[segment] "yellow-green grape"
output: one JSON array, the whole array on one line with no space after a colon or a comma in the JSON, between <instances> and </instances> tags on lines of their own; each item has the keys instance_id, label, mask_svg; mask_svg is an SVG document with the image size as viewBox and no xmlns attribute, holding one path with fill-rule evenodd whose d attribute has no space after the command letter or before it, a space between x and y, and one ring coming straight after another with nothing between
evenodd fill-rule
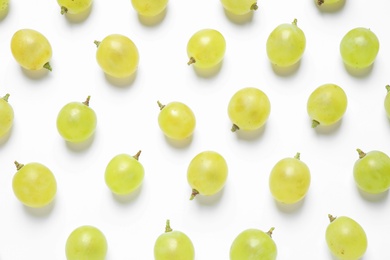
<instances>
[{"instance_id":1,"label":"yellow-green grape","mask_svg":"<svg viewBox=\"0 0 390 260\"><path fill-rule=\"evenodd\" d=\"M195 250L192 242L190 238L184 233L180 231L174 230L171 229L169 220L167 220L166 223L165 233L160 235L155 242L154 249L154 259L157 260L195 260Z\"/></svg>"},{"instance_id":2,"label":"yellow-green grape","mask_svg":"<svg viewBox=\"0 0 390 260\"><path fill-rule=\"evenodd\" d=\"M133 7L140 15L148 17L156 16L164 11L168 3L168 0L131 0L132 5Z\"/></svg>"},{"instance_id":3,"label":"yellow-green grape","mask_svg":"<svg viewBox=\"0 0 390 260\"><path fill-rule=\"evenodd\" d=\"M386 85L387 93L385 97L384 104L386 114L389 119L390 117L390 85Z\"/></svg>"},{"instance_id":4,"label":"yellow-green grape","mask_svg":"<svg viewBox=\"0 0 390 260\"><path fill-rule=\"evenodd\" d=\"M188 106L183 103L179 102L171 102L166 105L162 105L159 101L158 103L160 108L160 112L158 116L158 123L160 128L165 135L169 138L176 140L183 140L189 137L193 134L196 124L196 119L194 114Z\"/></svg>"},{"instance_id":5,"label":"yellow-green grape","mask_svg":"<svg viewBox=\"0 0 390 260\"><path fill-rule=\"evenodd\" d=\"M66 242L65 251L67 260L105 260L108 248L107 241L105 235L97 228L93 226L85 225L86 226L81 226L72 231L68 237Z\"/></svg>"},{"instance_id":6,"label":"yellow-green grape","mask_svg":"<svg viewBox=\"0 0 390 260\"><path fill-rule=\"evenodd\" d=\"M336 5L340 3L345 0L314 0L315 4L318 6L329 6Z\"/></svg>"},{"instance_id":7,"label":"yellow-green grape","mask_svg":"<svg viewBox=\"0 0 390 260\"><path fill-rule=\"evenodd\" d=\"M136 46L132 40L127 37L123 35L117 34L111 34L106 37L101 41L94 41L97 46L96 59L98 63L101 68L106 74L111 76L115 78L125 78L129 77L137 70L139 61L139 55L138 50Z\"/></svg>"},{"instance_id":8,"label":"yellow-green grape","mask_svg":"<svg viewBox=\"0 0 390 260\"><path fill-rule=\"evenodd\" d=\"M256 10L258 9L257 1L255 0L221 0L221 2L224 8L229 12L236 15L243 15Z\"/></svg>"},{"instance_id":9,"label":"yellow-green grape","mask_svg":"<svg viewBox=\"0 0 390 260\"><path fill-rule=\"evenodd\" d=\"M266 51L269 59L271 63L279 67L288 67L293 65L297 63L301 58L304 52L306 45L306 40L304 32L297 26L297 18L290 24L282 24L276 27L270 34L267 40L266 45Z\"/></svg>"},{"instance_id":10,"label":"yellow-green grape","mask_svg":"<svg viewBox=\"0 0 390 260\"><path fill-rule=\"evenodd\" d=\"M14 111L12 107L8 102L9 94L6 94L4 97L0 98L0 138L4 137L10 130L13 124L14 116Z\"/></svg>"},{"instance_id":11,"label":"yellow-green grape","mask_svg":"<svg viewBox=\"0 0 390 260\"><path fill-rule=\"evenodd\" d=\"M57 191L57 187L56 180L51 170L44 165L36 162L29 163L25 165L15 162L17 169L16 173L13 177L12 185L14 193L20 202L29 207L36 208L40 208L45 206L52 202L55 197Z\"/></svg>"},{"instance_id":12,"label":"yellow-green grape","mask_svg":"<svg viewBox=\"0 0 390 260\"><path fill-rule=\"evenodd\" d=\"M44 35L37 31L32 29L21 29L14 33L11 39L11 51L13 56L19 65L28 70L39 70L43 68L47 69L51 71L52 69L49 62L52 56L52 48L48 40Z\"/></svg>"},{"instance_id":13,"label":"yellow-green grape","mask_svg":"<svg viewBox=\"0 0 390 260\"><path fill-rule=\"evenodd\" d=\"M215 194L219 192L224 186L226 182L228 174L228 168L227 164L225 160L219 153L212 151L205 151L196 155L191 161L188 167L187 172L187 179L189 184L192 189L192 193L190 199L192 200L196 195L200 194L206 196L210 196Z\"/></svg>"},{"instance_id":14,"label":"yellow-green grape","mask_svg":"<svg viewBox=\"0 0 390 260\"><path fill-rule=\"evenodd\" d=\"M381 193L389 189L390 187L390 158L384 153L380 151L371 151L365 154L362 150L358 149L357 150L359 154L359 159L354 163L353 173L355 182L360 189L366 192L374 194Z\"/></svg>"},{"instance_id":15,"label":"yellow-green grape","mask_svg":"<svg viewBox=\"0 0 390 260\"><path fill-rule=\"evenodd\" d=\"M263 126L266 122L269 116L271 108L270 102L267 96L264 92L259 89L251 87L248 87L238 90L232 97L229 102L228 107L228 115L233 124L232 130L233 132L239 129L246 130L254 130L259 128Z\"/></svg>"},{"instance_id":16,"label":"yellow-green grape","mask_svg":"<svg viewBox=\"0 0 390 260\"><path fill-rule=\"evenodd\" d=\"M330 223L327 227L326 232L326 241L329 249L332 253L336 257L341 260L357 260L361 258L365 253L367 248L367 237L365 232L361 225L354 220L348 217L344 216L334 217L331 215L329 215Z\"/></svg>"},{"instance_id":17,"label":"yellow-green grape","mask_svg":"<svg viewBox=\"0 0 390 260\"><path fill-rule=\"evenodd\" d=\"M57 2L61 8L61 14L66 14L64 13L73 14L79 14L84 12L88 10L92 4L93 0L57 0Z\"/></svg>"},{"instance_id":18,"label":"yellow-green grape","mask_svg":"<svg viewBox=\"0 0 390 260\"><path fill-rule=\"evenodd\" d=\"M350 67L357 69L368 68L374 61L379 51L380 46L379 41L377 37L371 30L366 28L359 27L351 30L343 37L340 43L340 52L343 62Z\"/></svg>"},{"instance_id":19,"label":"yellow-green grape","mask_svg":"<svg viewBox=\"0 0 390 260\"><path fill-rule=\"evenodd\" d=\"M225 39L222 34L218 31L213 29L204 29L199 31L192 35L188 42L187 47L187 53L189 58L188 65L192 64L196 67L204 69L215 67L217 65L222 61L225 53L226 47L226 43Z\"/></svg>"},{"instance_id":20,"label":"yellow-green grape","mask_svg":"<svg viewBox=\"0 0 390 260\"><path fill-rule=\"evenodd\" d=\"M141 186L144 178L144 168L142 164L138 161L141 151L139 151L136 155L132 156L125 154L119 154L112 158L106 167L105 172L105 180L106 184L113 193L120 195L126 195L131 193Z\"/></svg>"},{"instance_id":21,"label":"yellow-green grape","mask_svg":"<svg viewBox=\"0 0 390 260\"><path fill-rule=\"evenodd\" d=\"M57 117L57 129L60 135L67 141L73 143L79 143L85 141L91 137L95 131L97 123L97 118L95 113L93 109L89 107L90 96L88 96L85 102L71 102L65 105L60 111Z\"/></svg>"},{"instance_id":22,"label":"yellow-green grape","mask_svg":"<svg viewBox=\"0 0 390 260\"><path fill-rule=\"evenodd\" d=\"M278 201L282 203L289 204L296 203L304 198L308 191L310 184L311 180L311 176L310 171L308 167L305 163L300 160L300 155L298 152L294 158L285 158L277 162L271 171L269 178L269 186L272 196Z\"/></svg>"},{"instance_id":23,"label":"yellow-green grape","mask_svg":"<svg viewBox=\"0 0 390 260\"><path fill-rule=\"evenodd\" d=\"M277 256L277 247L271 236L274 229L275 228L271 228L268 232L264 232L260 230L256 229L248 229L241 232L234 240L230 248L230 260L275 260Z\"/></svg>"},{"instance_id":24,"label":"yellow-green grape","mask_svg":"<svg viewBox=\"0 0 390 260\"><path fill-rule=\"evenodd\" d=\"M308 114L312 120L312 127L314 128L318 126L318 125L327 126L334 124L340 120L343 116L346 111L348 102L346 94L342 88L337 85L333 84L324 84L315 89L311 94L308 99L307 106L307 110Z\"/></svg>"},{"instance_id":25,"label":"yellow-green grape","mask_svg":"<svg viewBox=\"0 0 390 260\"><path fill-rule=\"evenodd\" d=\"M9 0L0 0L0 19L4 18L8 13L9 7Z\"/></svg>"}]
</instances>

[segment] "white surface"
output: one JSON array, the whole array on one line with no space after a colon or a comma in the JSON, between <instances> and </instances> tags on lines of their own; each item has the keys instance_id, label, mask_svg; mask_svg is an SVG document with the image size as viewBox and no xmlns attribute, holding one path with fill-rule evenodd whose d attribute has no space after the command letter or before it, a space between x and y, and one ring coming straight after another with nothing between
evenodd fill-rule
<instances>
[{"instance_id":1,"label":"white surface","mask_svg":"<svg viewBox=\"0 0 390 260\"><path fill-rule=\"evenodd\" d=\"M200 0L192 1L171 0L163 21L152 26L141 23L129 0L95 1L88 19L78 23L61 16L56 0L12 1L8 17L0 22L0 95L11 94L9 101L15 112L15 120L11 135L0 143L0 260L35 259L44 260L65 259L64 248L67 237L74 228L86 224L96 226L105 233L109 246L107 260L130 259L153 259L153 247L155 240L164 230L166 219L170 219L172 228L185 232L194 242L197 260L228 259L231 242L241 230L253 227L265 230L275 226L273 237L278 247L278 259L321 260L332 259L323 237L328 223L327 214L351 216L363 226L370 243L364 260L390 259L388 242L390 207L387 193L379 198L368 198L360 193L353 182L352 168L357 156L356 147L365 151L378 150L390 154L390 125L383 108L390 67L390 40L387 20L390 2L384 0L370 1L360 0L348 1L341 10L331 13L320 12L311 0L289 1L285 0L259 1L259 9L247 23L237 23L227 17L219 1ZM58 182L58 191L54 205L42 210L32 210L25 207L15 198L11 186L15 160L24 163L36 161L45 164L53 171ZM121 33L131 38L139 48L140 58L139 69L133 82L125 86L119 86L106 78L95 60L96 46L92 43L112 33ZM311 168L312 182L306 199L295 208L282 208L273 201L268 188L268 175L274 164L284 157L294 156L296 152L301 152L301 159ZM258 87L268 94L272 107L269 120L264 130L250 136L230 132L231 123L227 115L227 104L234 91L247 86ZM297 70L287 75L278 74L272 68L266 56L265 43L269 33L279 24L292 22L295 17L306 35L307 47ZM187 165L194 156L204 150L214 150L222 154L228 162L229 176L224 191L213 198L198 197L193 201L188 201L191 191L186 179ZM30 76L20 68L11 55L9 44L13 33L20 28L31 28L40 31L49 39L53 47L52 72L38 78ZM90 145L81 150L67 145L57 133L55 122L60 107L71 101L84 101L87 95L91 95L90 105L98 115L97 131ZM306 100L313 89L328 81L340 85L347 93L349 102L347 111L341 123L331 131L313 130L306 112ZM187 65L186 43L192 34L202 28L215 28L225 36L227 43L226 55L220 71L212 77L202 77ZM339 53L339 42L346 31L359 26L368 27L379 36L381 47L373 68L364 76L353 75L344 68ZM134 196L124 199L114 197L104 183L104 169L109 160L118 153L135 154L139 149L146 174L142 189ZM175 100L187 103L197 116L197 127L192 141L185 145L172 144L164 137L157 124L158 108L156 100L166 103Z\"/></svg>"}]
</instances>

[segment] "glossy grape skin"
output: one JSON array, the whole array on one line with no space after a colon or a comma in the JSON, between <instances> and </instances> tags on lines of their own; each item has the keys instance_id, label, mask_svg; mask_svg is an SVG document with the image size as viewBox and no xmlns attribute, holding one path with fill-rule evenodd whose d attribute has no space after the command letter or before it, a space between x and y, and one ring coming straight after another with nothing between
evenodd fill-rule
<instances>
[{"instance_id":1,"label":"glossy grape skin","mask_svg":"<svg viewBox=\"0 0 390 260\"><path fill-rule=\"evenodd\" d=\"M267 40L266 45L266 51L269 59L271 63L279 67L289 67L297 63L302 57L306 47L306 38L304 33L297 25L297 21L296 19L290 24L282 24L276 27L270 34Z\"/></svg>"},{"instance_id":2,"label":"glossy grape skin","mask_svg":"<svg viewBox=\"0 0 390 260\"><path fill-rule=\"evenodd\" d=\"M132 5L133 7L140 15L150 17L155 16L161 13L165 10L168 3L168 0L131 0Z\"/></svg>"},{"instance_id":3,"label":"glossy grape skin","mask_svg":"<svg viewBox=\"0 0 390 260\"><path fill-rule=\"evenodd\" d=\"M236 15L243 15L248 13L252 11L254 11L258 9L257 2L256 0L221 0L221 2L224 8L229 12Z\"/></svg>"},{"instance_id":4,"label":"glossy grape skin","mask_svg":"<svg viewBox=\"0 0 390 260\"><path fill-rule=\"evenodd\" d=\"M305 163L300 160L300 154L299 153L293 158L285 158L277 162L271 171L269 178L269 187L272 195L274 199L282 203L289 204L297 203L305 197L308 191L310 184L311 180L311 176L310 171L308 167Z\"/></svg>"},{"instance_id":5,"label":"glossy grape skin","mask_svg":"<svg viewBox=\"0 0 390 260\"><path fill-rule=\"evenodd\" d=\"M387 93L385 97L384 104L386 114L389 119L390 119L390 85L387 85L386 88L387 89Z\"/></svg>"},{"instance_id":6,"label":"glossy grape skin","mask_svg":"<svg viewBox=\"0 0 390 260\"><path fill-rule=\"evenodd\" d=\"M312 120L312 126L313 128L319 125L327 126L332 125L339 121L343 116L346 111L348 102L347 97L343 89L337 85L333 84L324 84L315 89L310 95L307 102L307 111L309 116Z\"/></svg>"},{"instance_id":7,"label":"glossy grape skin","mask_svg":"<svg viewBox=\"0 0 390 260\"><path fill-rule=\"evenodd\" d=\"M187 54L190 59L188 65L193 64L193 66L204 69L212 68L219 64L223 59L226 49L226 43L225 39L222 34L218 31L213 29L204 29L198 31L192 35L188 42L187 47Z\"/></svg>"},{"instance_id":8,"label":"glossy grape skin","mask_svg":"<svg viewBox=\"0 0 390 260\"><path fill-rule=\"evenodd\" d=\"M314 0L315 4L318 6L324 7L329 6L336 5L344 1L345 0Z\"/></svg>"},{"instance_id":9,"label":"glossy grape skin","mask_svg":"<svg viewBox=\"0 0 390 260\"><path fill-rule=\"evenodd\" d=\"M120 195L126 195L131 193L141 186L144 178L144 167L138 160L141 150L135 156L131 156L127 154L119 154L112 158L108 164L105 171L105 180L106 184L113 193Z\"/></svg>"},{"instance_id":10,"label":"glossy grape skin","mask_svg":"<svg viewBox=\"0 0 390 260\"><path fill-rule=\"evenodd\" d=\"M184 140L192 135L196 126L196 119L194 114L192 110L185 104L181 102L174 101L167 104L168 105L162 105L159 101L158 103L160 107L160 112L158 116L158 123L160 128L165 135L169 138L176 140Z\"/></svg>"},{"instance_id":11,"label":"glossy grape skin","mask_svg":"<svg viewBox=\"0 0 390 260\"><path fill-rule=\"evenodd\" d=\"M73 14L78 14L82 13L86 11L91 7L93 0L57 0L57 2L61 8L61 14L66 14L64 13Z\"/></svg>"},{"instance_id":12,"label":"glossy grape skin","mask_svg":"<svg viewBox=\"0 0 390 260\"><path fill-rule=\"evenodd\" d=\"M390 187L390 158L384 153L380 151L372 151L365 153L358 148L359 158L355 163L353 169L353 173L355 182L360 189L366 192L374 194L381 193L389 189Z\"/></svg>"},{"instance_id":13,"label":"glossy grape skin","mask_svg":"<svg viewBox=\"0 0 390 260\"><path fill-rule=\"evenodd\" d=\"M7 94L4 97L0 98L0 138L4 137L10 130L13 124L14 118L14 111L12 107L8 102L8 97L11 95Z\"/></svg>"},{"instance_id":14,"label":"glossy grape skin","mask_svg":"<svg viewBox=\"0 0 390 260\"><path fill-rule=\"evenodd\" d=\"M25 165L14 162L17 167L17 173L13 176L12 185L14 193L18 200L28 207L37 208L41 208L47 205L53 201L55 197L57 190L57 185L56 180L51 170L44 165L36 162L29 163Z\"/></svg>"},{"instance_id":15,"label":"glossy grape skin","mask_svg":"<svg viewBox=\"0 0 390 260\"><path fill-rule=\"evenodd\" d=\"M11 51L13 56L20 66L28 70L39 70L43 68L47 69L51 71L52 69L49 63L52 56L52 48L48 40L44 35L37 31L32 29L22 29L15 32L11 39Z\"/></svg>"},{"instance_id":16,"label":"glossy grape skin","mask_svg":"<svg viewBox=\"0 0 390 260\"><path fill-rule=\"evenodd\" d=\"M367 68L374 62L379 51L380 44L378 39L376 35L369 29L359 27L351 30L343 37L340 43L340 52L343 62L348 66L352 68L359 69Z\"/></svg>"},{"instance_id":17,"label":"glossy grape skin","mask_svg":"<svg viewBox=\"0 0 390 260\"><path fill-rule=\"evenodd\" d=\"M263 126L266 122L269 116L271 108L270 102L267 95L259 89L251 87L247 87L239 90L232 96L229 102L228 107L228 115L230 119L233 123L232 131L235 131L239 129L246 130L254 130L259 128Z\"/></svg>"},{"instance_id":18,"label":"glossy grape skin","mask_svg":"<svg viewBox=\"0 0 390 260\"><path fill-rule=\"evenodd\" d=\"M96 58L97 62L101 68L106 74L111 76L115 78L127 78L134 74L138 67L139 59L139 53L137 48L133 41L127 37L123 35L117 34L112 34L105 37L101 42L95 40L95 43L97 46Z\"/></svg>"},{"instance_id":19,"label":"glossy grape skin","mask_svg":"<svg viewBox=\"0 0 390 260\"><path fill-rule=\"evenodd\" d=\"M275 260L277 256L277 247L275 243L271 237L272 232L274 228L267 232L256 229L248 229L241 232L234 240L230 248L230 260Z\"/></svg>"},{"instance_id":20,"label":"glossy grape skin","mask_svg":"<svg viewBox=\"0 0 390 260\"><path fill-rule=\"evenodd\" d=\"M226 182L228 174L228 168L227 164L225 160L219 153L212 151L205 151L196 155L191 161L188 167L187 172L187 178L188 182L192 189L192 194L190 199L193 199L196 195L200 194L206 196L210 196L215 194L219 192L224 186Z\"/></svg>"},{"instance_id":21,"label":"glossy grape skin","mask_svg":"<svg viewBox=\"0 0 390 260\"><path fill-rule=\"evenodd\" d=\"M67 141L71 143L79 143L88 140L92 136L95 131L97 123L97 118L95 113L93 109L89 107L89 101L90 97L89 96L85 102L71 102L65 105L59 112L57 118L57 129L60 135Z\"/></svg>"},{"instance_id":22,"label":"glossy grape skin","mask_svg":"<svg viewBox=\"0 0 390 260\"><path fill-rule=\"evenodd\" d=\"M368 245L366 233L359 223L352 219L346 216L342 216L335 218L333 216L329 215L331 222L327 227L326 232L326 241L329 249L332 253L336 257L341 260L357 260L361 258L365 253Z\"/></svg>"},{"instance_id":23,"label":"glossy grape skin","mask_svg":"<svg viewBox=\"0 0 390 260\"><path fill-rule=\"evenodd\" d=\"M105 235L97 228L92 226L84 225L86 226L81 226L72 231L70 235L68 236L65 247L65 251L67 260L105 260L108 248L107 241Z\"/></svg>"}]
</instances>

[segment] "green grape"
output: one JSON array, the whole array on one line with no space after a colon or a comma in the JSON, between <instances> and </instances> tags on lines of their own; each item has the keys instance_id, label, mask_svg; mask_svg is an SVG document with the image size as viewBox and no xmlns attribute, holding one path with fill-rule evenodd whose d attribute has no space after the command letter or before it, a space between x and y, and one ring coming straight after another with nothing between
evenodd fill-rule
<instances>
[{"instance_id":1,"label":"green grape","mask_svg":"<svg viewBox=\"0 0 390 260\"><path fill-rule=\"evenodd\" d=\"M199 31L192 35L188 42L187 47L187 54L190 59L188 65L192 64L196 67L204 69L215 67L217 65L222 61L225 53L226 47L226 43L225 39L222 34L218 31L213 29L204 29Z\"/></svg>"},{"instance_id":2,"label":"green grape","mask_svg":"<svg viewBox=\"0 0 390 260\"><path fill-rule=\"evenodd\" d=\"M337 85L333 84L324 84L315 89L311 94L308 99L307 106L307 110L308 114L312 120L312 128L316 127L319 125L328 126L334 124L340 120L343 116L346 111L348 102L347 97L343 89Z\"/></svg>"},{"instance_id":3,"label":"green grape","mask_svg":"<svg viewBox=\"0 0 390 260\"><path fill-rule=\"evenodd\" d=\"M91 137L95 131L97 120L96 115L93 109L89 107L90 96L88 96L85 102L71 102L65 105L60 111L57 117L57 129L60 135L67 141L73 143L79 143L85 141Z\"/></svg>"},{"instance_id":4,"label":"green grape","mask_svg":"<svg viewBox=\"0 0 390 260\"><path fill-rule=\"evenodd\" d=\"M8 13L9 7L9 0L0 0L0 19L4 18Z\"/></svg>"},{"instance_id":5,"label":"green grape","mask_svg":"<svg viewBox=\"0 0 390 260\"><path fill-rule=\"evenodd\" d=\"M258 9L257 1L255 0L221 0L221 2L224 8L229 12L236 15L243 15L256 10Z\"/></svg>"},{"instance_id":6,"label":"green grape","mask_svg":"<svg viewBox=\"0 0 390 260\"><path fill-rule=\"evenodd\" d=\"M225 160L219 153L212 151L205 151L196 155L191 161L188 167L187 172L187 178L188 182L192 189L192 193L190 199L192 200L196 195L200 194L206 196L213 195L219 192L224 186L226 182L228 174L228 168L227 164Z\"/></svg>"},{"instance_id":7,"label":"green grape","mask_svg":"<svg viewBox=\"0 0 390 260\"><path fill-rule=\"evenodd\" d=\"M154 260L195 260L195 252L193 244L189 237L184 233L180 231L172 230L170 226L170 221L167 219L166 224L165 233L160 235L155 242L154 249Z\"/></svg>"},{"instance_id":8,"label":"green grape","mask_svg":"<svg viewBox=\"0 0 390 260\"><path fill-rule=\"evenodd\" d=\"M98 63L101 68L106 74L111 76L115 78L125 78L129 77L134 74L138 67L139 59L139 55L138 50L136 46L132 40L127 37L123 35L117 34L111 34L106 37L101 41L94 41L97 46L96 59Z\"/></svg>"},{"instance_id":9,"label":"green grape","mask_svg":"<svg viewBox=\"0 0 390 260\"><path fill-rule=\"evenodd\" d=\"M272 64L281 67L288 67L293 65L297 63L301 58L304 52L306 45L306 40L304 32L297 26L297 18L290 24L282 24L276 27L270 34L267 40L266 45L266 50L268 57Z\"/></svg>"},{"instance_id":10,"label":"green grape","mask_svg":"<svg viewBox=\"0 0 390 260\"><path fill-rule=\"evenodd\" d=\"M260 230L256 229L248 229L241 232L234 240L230 248L230 260L275 260L277 256L277 247L271 236L274 229L275 228L271 228L268 232L264 232Z\"/></svg>"},{"instance_id":11,"label":"green grape","mask_svg":"<svg viewBox=\"0 0 390 260\"><path fill-rule=\"evenodd\" d=\"M232 130L233 132L239 129L246 130L254 130L259 128L263 126L267 120L269 116L271 107L270 102L266 94L262 91L256 88L250 87L249 87L238 90L232 97L229 102L228 107L228 115L233 124Z\"/></svg>"},{"instance_id":12,"label":"green grape","mask_svg":"<svg viewBox=\"0 0 390 260\"><path fill-rule=\"evenodd\" d=\"M359 188L364 191L370 193L375 194L383 192L390 188L390 158L384 153L380 151L371 151L365 154L362 150L358 149L357 150L359 154L359 159L355 163L353 169L354 180Z\"/></svg>"},{"instance_id":13,"label":"green grape","mask_svg":"<svg viewBox=\"0 0 390 260\"><path fill-rule=\"evenodd\" d=\"M158 123L160 128L165 135L169 138L176 140L183 140L189 137L193 134L196 124L196 119L194 114L188 106L183 103L179 102L171 102L166 105L162 105L158 100L158 104L160 108L160 112L158 116Z\"/></svg>"},{"instance_id":14,"label":"green grape","mask_svg":"<svg viewBox=\"0 0 390 260\"><path fill-rule=\"evenodd\" d=\"M13 56L20 66L28 70L39 70L43 68L47 69L51 71L52 69L49 62L52 56L52 49L50 44L46 37L38 31L31 29L21 29L14 33L11 39L11 51Z\"/></svg>"},{"instance_id":15,"label":"green grape","mask_svg":"<svg viewBox=\"0 0 390 260\"><path fill-rule=\"evenodd\" d=\"M315 4L318 6L330 6L339 4L345 0L314 0Z\"/></svg>"},{"instance_id":16,"label":"green grape","mask_svg":"<svg viewBox=\"0 0 390 260\"><path fill-rule=\"evenodd\" d=\"M13 124L14 116L14 112L12 107L8 102L9 94L6 94L4 97L0 98L0 138L4 137L10 130Z\"/></svg>"},{"instance_id":17,"label":"green grape","mask_svg":"<svg viewBox=\"0 0 390 260\"><path fill-rule=\"evenodd\" d=\"M126 195L131 193L137 189L142 184L144 177L144 169L142 164L138 161L141 151L139 151L136 155L132 156L125 154L120 154L111 159L106 168L105 173L105 180L106 184L113 193L120 195Z\"/></svg>"},{"instance_id":18,"label":"green grape","mask_svg":"<svg viewBox=\"0 0 390 260\"><path fill-rule=\"evenodd\" d=\"M308 167L305 163L300 160L300 155L298 152L294 158L285 158L277 162L273 168L270 174L269 179L269 185L272 196L278 201L282 203L288 204L292 204L297 202L303 199L307 193L310 185L311 177L310 171Z\"/></svg>"},{"instance_id":19,"label":"green grape","mask_svg":"<svg viewBox=\"0 0 390 260\"><path fill-rule=\"evenodd\" d=\"M390 85L387 85L386 88L387 89L387 93L385 97L384 104L386 114L389 119L390 119Z\"/></svg>"},{"instance_id":20,"label":"green grape","mask_svg":"<svg viewBox=\"0 0 390 260\"><path fill-rule=\"evenodd\" d=\"M336 257L341 260L355 260L359 259L363 256L366 251L367 247L367 237L365 232L363 228L354 220L346 216L334 217L331 215L329 215L330 223L326 230L326 241L329 249L332 253Z\"/></svg>"},{"instance_id":21,"label":"green grape","mask_svg":"<svg viewBox=\"0 0 390 260\"><path fill-rule=\"evenodd\" d=\"M107 241L104 234L97 228L92 226L84 225L86 226L81 226L72 231L67 239L65 249L67 260L102 260L106 259L107 250L108 248Z\"/></svg>"},{"instance_id":22,"label":"green grape","mask_svg":"<svg viewBox=\"0 0 390 260\"><path fill-rule=\"evenodd\" d=\"M20 202L29 207L36 208L40 208L45 206L52 202L56 194L57 188L56 180L53 174L50 169L43 165L35 162L29 163L25 165L15 162L17 168L17 172L13 177L12 185L14 193Z\"/></svg>"},{"instance_id":23,"label":"green grape","mask_svg":"<svg viewBox=\"0 0 390 260\"><path fill-rule=\"evenodd\" d=\"M359 27L351 30L342 38L340 45L340 52L343 62L348 66L356 69L360 69L369 67L374 61L379 51L379 41L376 35L369 29Z\"/></svg>"},{"instance_id":24,"label":"green grape","mask_svg":"<svg viewBox=\"0 0 390 260\"><path fill-rule=\"evenodd\" d=\"M82 13L86 11L91 7L93 0L57 0L57 2L61 8L61 14L66 14L64 13L73 14L78 14Z\"/></svg>"},{"instance_id":25,"label":"green grape","mask_svg":"<svg viewBox=\"0 0 390 260\"><path fill-rule=\"evenodd\" d=\"M155 16L161 13L165 10L168 3L168 0L131 0L132 5L133 7L140 15L150 17Z\"/></svg>"}]
</instances>

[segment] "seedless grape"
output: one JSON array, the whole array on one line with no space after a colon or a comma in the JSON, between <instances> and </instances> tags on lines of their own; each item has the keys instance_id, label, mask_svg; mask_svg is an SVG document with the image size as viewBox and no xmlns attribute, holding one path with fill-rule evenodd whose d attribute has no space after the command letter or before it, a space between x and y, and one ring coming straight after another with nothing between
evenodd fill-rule
<instances>
[{"instance_id":1,"label":"seedless grape","mask_svg":"<svg viewBox=\"0 0 390 260\"><path fill-rule=\"evenodd\" d=\"M14 118L14 111L12 107L8 102L9 94L6 94L4 97L0 98L0 138L4 137L10 130L13 124Z\"/></svg>"},{"instance_id":2,"label":"seedless grape","mask_svg":"<svg viewBox=\"0 0 390 260\"><path fill-rule=\"evenodd\" d=\"M323 7L336 5L344 1L345 0L314 0L315 4L319 6L323 6Z\"/></svg>"},{"instance_id":3,"label":"seedless grape","mask_svg":"<svg viewBox=\"0 0 390 260\"><path fill-rule=\"evenodd\" d=\"M155 16L161 13L165 10L168 3L168 0L131 0L132 5L133 7L140 15L149 17L151 16Z\"/></svg>"},{"instance_id":4,"label":"seedless grape","mask_svg":"<svg viewBox=\"0 0 390 260\"><path fill-rule=\"evenodd\" d=\"M257 1L255 0L221 0L221 2L224 8L231 13L237 15L243 15L248 13L252 11L254 11L258 9Z\"/></svg>"},{"instance_id":5,"label":"seedless grape","mask_svg":"<svg viewBox=\"0 0 390 260\"><path fill-rule=\"evenodd\" d=\"M4 18L8 13L9 7L9 0L0 0L0 19Z\"/></svg>"},{"instance_id":6,"label":"seedless grape","mask_svg":"<svg viewBox=\"0 0 390 260\"><path fill-rule=\"evenodd\" d=\"M82 13L86 11L91 7L93 0L57 0L57 2L61 8L61 14L66 14L64 13L73 14L78 14Z\"/></svg>"}]
</instances>

